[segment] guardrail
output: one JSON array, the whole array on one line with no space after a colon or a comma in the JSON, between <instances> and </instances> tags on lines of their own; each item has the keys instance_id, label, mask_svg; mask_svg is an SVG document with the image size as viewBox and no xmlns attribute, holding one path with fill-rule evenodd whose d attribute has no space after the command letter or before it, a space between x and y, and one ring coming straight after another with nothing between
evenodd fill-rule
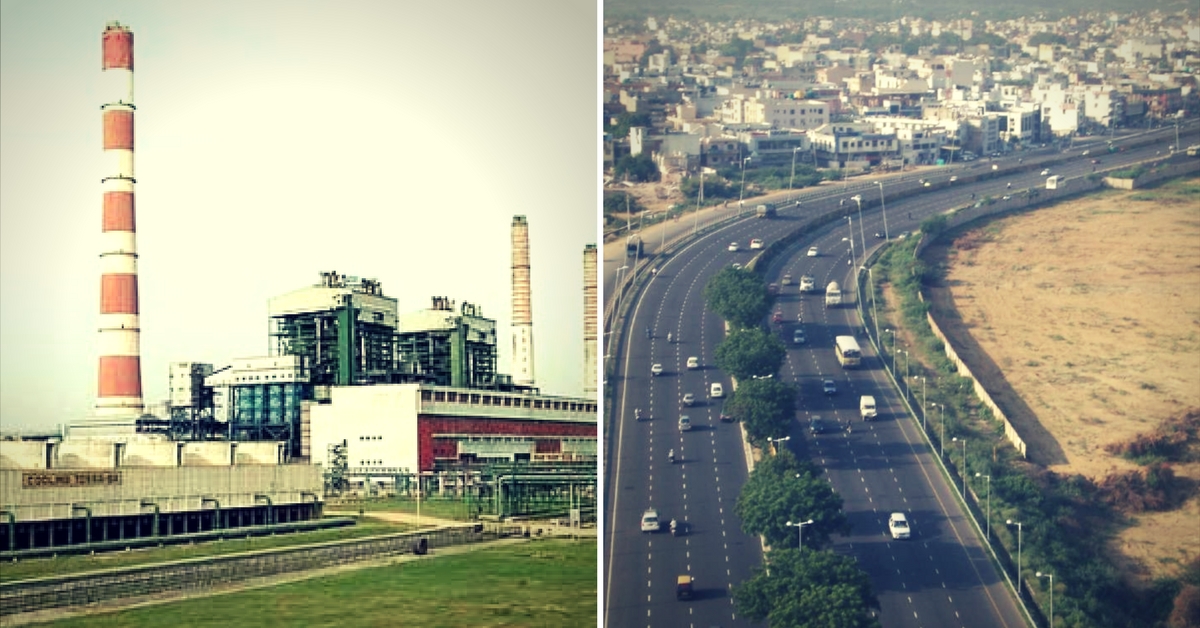
<instances>
[{"instance_id":1,"label":"guardrail","mask_svg":"<svg viewBox=\"0 0 1200 628\"><path fill-rule=\"evenodd\" d=\"M0 616L166 593L198 590L253 579L359 562L412 552L423 553L429 548L445 547L521 535L520 526L475 524L470 526L447 527L426 531L400 533L363 539L354 539L282 548L78 574L0 583Z\"/></svg>"}]
</instances>

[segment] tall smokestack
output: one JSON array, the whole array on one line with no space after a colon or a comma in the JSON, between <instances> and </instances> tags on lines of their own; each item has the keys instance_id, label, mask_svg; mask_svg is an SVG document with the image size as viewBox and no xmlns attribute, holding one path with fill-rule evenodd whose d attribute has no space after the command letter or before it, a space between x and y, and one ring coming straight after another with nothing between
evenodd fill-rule
<instances>
[{"instance_id":1,"label":"tall smokestack","mask_svg":"<svg viewBox=\"0 0 1200 628\"><path fill-rule=\"evenodd\" d=\"M597 319L598 314L597 305L597 248L595 244L589 244L585 246L583 258L584 290L583 332L584 348L584 396L593 399L597 398Z\"/></svg>"},{"instance_id":2,"label":"tall smokestack","mask_svg":"<svg viewBox=\"0 0 1200 628\"><path fill-rule=\"evenodd\" d=\"M133 33L127 28L114 22L107 25L102 37L102 71L104 88L102 109L103 131L103 147L106 165L102 180L103 202L101 261L101 281L98 388L95 410L97 418L136 418L144 412L140 371L140 336L136 241L135 235L134 170Z\"/></svg>"},{"instance_id":3,"label":"tall smokestack","mask_svg":"<svg viewBox=\"0 0 1200 628\"><path fill-rule=\"evenodd\" d=\"M534 385L534 361L530 274L528 225L525 216L514 216L512 226L512 288L513 310L512 318L513 332L513 382L522 385Z\"/></svg>"}]
</instances>

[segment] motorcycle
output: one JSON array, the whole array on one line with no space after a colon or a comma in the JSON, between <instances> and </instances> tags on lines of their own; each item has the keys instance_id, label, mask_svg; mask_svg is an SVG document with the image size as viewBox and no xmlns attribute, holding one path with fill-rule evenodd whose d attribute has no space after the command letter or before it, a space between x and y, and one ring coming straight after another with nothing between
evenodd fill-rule
<instances>
[{"instance_id":1,"label":"motorcycle","mask_svg":"<svg viewBox=\"0 0 1200 628\"><path fill-rule=\"evenodd\" d=\"M670 343L672 342L672 334L669 332L667 336L667 342Z\"/></svg>"},{"instance_id":2,"label":"motorcycle","mask_svg":"<svg viewBox=\"0 0 1200 628\"><path fill-rule=\"evenodd\" d=\"M641 421L641 413L640 408L636 408L634 413L635 417L635 420Z\"/></svg>"},{"instance_id":3,"label":"motorcycle","mask_svg":"<svg viewBox=\"0 0 1200 628\"><path fill-rule=\"evenodd\" d=\"M676 458L673 449L669 451L668 456L669 460L673 465L676 461Z\"/></svg>"}]
</instances>

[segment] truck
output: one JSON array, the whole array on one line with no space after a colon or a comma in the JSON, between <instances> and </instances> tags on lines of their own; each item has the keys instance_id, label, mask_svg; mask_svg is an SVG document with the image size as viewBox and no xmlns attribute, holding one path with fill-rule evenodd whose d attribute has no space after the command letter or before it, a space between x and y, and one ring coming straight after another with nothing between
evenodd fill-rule
<instances>
[{"instance_id":1,"label":"truck","mask_svg":"<svg viewBox=\"0 0 1200 628\"><path fill-rule=\"evenodd\" d=\"M626 245L626 252L627 256L637 257L643 255L643 245L640 236L635 234L628 237Z\"/></svg>"},{"instance_id":2,"label":"truck","mask_svg":"<svg viewBox=\"0 0 1200 628\"><path fill-rule=\"evenodd\" d=\"M837 306L842 303L842 295L839 284L835 281L828 283L825 293L825 307Z\"/></svg>"},{"instance_id":3,"label":"truck","mask_svg":"<svg viewBox=\"0 0 1200 628\"><path fill-rule=\"evenodd\" d=\"M759 204L756 209L756 218L773 218L776 214L776 209L774 203L765 203L763 204Z\"/></svg>"},{"instance_id":4,"label":"truck","mask_svg":"<svg viewBox=\"0 0 1200 628\"><path fill-rule=\"evenodd\" d=\"M1058 175L1052 175L1047 178L1046 183L1046 189L1057 189L1059 186L1062 178Z\"/></svg>"},{"instance_id":5,"label":"truck","mask_svg":"<svg viewBox=\"0 0 1200 628\"><path fill-rule=\"evenodd\" d=\"M877 413L876 402L874 397L870 395L864 395L860 397L860 415L863 421L870 421L877 417Z\"/></svg>"}]
</instances>

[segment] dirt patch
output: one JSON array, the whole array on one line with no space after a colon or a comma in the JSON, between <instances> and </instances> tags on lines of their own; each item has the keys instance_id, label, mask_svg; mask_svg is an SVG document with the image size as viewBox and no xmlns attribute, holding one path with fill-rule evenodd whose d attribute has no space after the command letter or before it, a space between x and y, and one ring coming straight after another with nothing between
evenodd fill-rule
<instances>
[{"instance_id":1,"label":"dirt patch","mask_svg":"<svg viewBox=\"0 0 1200 628\"><path fill-rule=\"evenodd\" d=\"M1023 433L1031 460L1061 474L1082 474L1097 480L1110 472L1138 468L1135 463L1104 451L1107 444L1129 440L1200 404L1200 180L1192 179L1149 190L1105 193L998 220L957 235L950 244L928 250L924 259L946 267L943 283L929 291L938 320L966 360ZM1179 511L1137 516L1138 524L1116 539L1121 551L1145 573L1158 573L1200 551L1200 533L1196 526L1200 498L1193 497ZM1196 478L1200 464L1175 465L1177 475Z\"/></svg>"}]
</instances>

